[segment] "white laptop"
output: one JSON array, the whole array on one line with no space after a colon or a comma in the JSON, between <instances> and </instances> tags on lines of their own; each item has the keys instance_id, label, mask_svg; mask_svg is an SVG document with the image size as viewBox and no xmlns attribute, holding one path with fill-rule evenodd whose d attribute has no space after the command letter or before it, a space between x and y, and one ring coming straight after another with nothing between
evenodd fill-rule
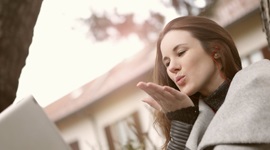
<instances>
[{"instance_id":1,"label":"white laptop","mask_svg":"<svg viewBox=\"0 0 270 150\"><path fill-rule=\"evenodd\" d=\"M60 134L60 132L53 122L52 123L43 110L36 101L33 96L28 96L20 101L11 105L3 111L0 115L0 149L3 150L72 150L65 142Z\"/></svg>"}]
</instances>

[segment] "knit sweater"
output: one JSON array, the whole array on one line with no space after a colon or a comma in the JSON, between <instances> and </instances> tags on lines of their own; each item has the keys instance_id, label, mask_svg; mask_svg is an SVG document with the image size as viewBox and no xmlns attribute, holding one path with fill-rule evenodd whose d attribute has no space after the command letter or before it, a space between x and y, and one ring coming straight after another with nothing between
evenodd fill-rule
<instances>
[{"instance_id":1,"label":"knit sweater","mask_svg":"<svg viewBox=\"0 0 270 150\"><path fill-rule=\"evenodd\" d=\"M190 133L192 129L192 127L199 114L198 102L195 102L195 106L182 109L167 113L166 116L172 121L170 133L171 139L168 145L167 149L170 150L178 150L187 149L185 145ZM226 80L210 95L207 97L201 98L215 113L223 103L230 85L230 81Z\"/></svg>"}]
</instances>

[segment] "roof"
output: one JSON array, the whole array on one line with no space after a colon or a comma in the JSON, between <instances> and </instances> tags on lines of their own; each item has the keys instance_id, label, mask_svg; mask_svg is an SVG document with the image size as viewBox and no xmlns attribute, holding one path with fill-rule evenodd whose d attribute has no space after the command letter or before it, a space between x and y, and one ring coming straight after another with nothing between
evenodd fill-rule
<instances>
[{"instance_id":1,"label":"roof","mask_svg":"<svg viewBox=\"0 0 270 150\"><path fill-rule=\"evenodd\" d=\"M232 1L224 0L219 0L221 1L216 1L216 3L212 9L212 12L207 14L210 14L209 18L215 21L220 25L224 27L226 27L230 25L241 18L249 13L253 12L255 10L260 8L260 0L230 0Z\"/></svg>"},{"instance_id":2,"label":"roof","mask_svg":"<svg viewBox=\"0 0 270 150\"><path fill-rule=\"evenodd\" d=\"M97 101L121 87L126 84L142 75L152 69L154 65L154 61L155 57L154 51L146 50L142 50L135 55L130 58L123 61L110 70L106 73L99 77L89 82L77 89L68 94L44 108L44 109L48 116L52 121L56 122L69 116L81 110L86 107L88 107Z\"/></svg>"}]
</instances>

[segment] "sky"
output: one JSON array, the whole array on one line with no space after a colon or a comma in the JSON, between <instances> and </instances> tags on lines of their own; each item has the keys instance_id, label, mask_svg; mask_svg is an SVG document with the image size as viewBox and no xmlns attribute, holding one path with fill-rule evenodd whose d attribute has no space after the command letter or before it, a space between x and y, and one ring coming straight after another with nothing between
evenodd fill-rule
<instances>
[{"instance_id":1,"label":"sky","mask_svg":"<svg viewBox=\"0 0 270 150\"><path fill-rule=\"evenodd\" d=\"M150 10L157 11L167 10L162 13L172 18L178 15L172 10L168 11L158 0L138 0L134 1L120 0L109 1L103 0L44 0L35 26L33 39L29 49L29 54L26 60L26 64L21 73L19 80L19 84L15 101L16 102L29 95L33 95L39 104L44 107L57 100L90 81L105 73L110 69L125 59L127 59L143 48L143 45L136 36L131 36L117 42L113 41L101 42L93 42L89 37L87 26L80 21L79 18L88 18L91 14L90 9L100 13L113 11L113 7L117 7L120 13L125 13L132 12L136 14L136 20L141 21L145 19Z\"/></svg>"}]
</instances>

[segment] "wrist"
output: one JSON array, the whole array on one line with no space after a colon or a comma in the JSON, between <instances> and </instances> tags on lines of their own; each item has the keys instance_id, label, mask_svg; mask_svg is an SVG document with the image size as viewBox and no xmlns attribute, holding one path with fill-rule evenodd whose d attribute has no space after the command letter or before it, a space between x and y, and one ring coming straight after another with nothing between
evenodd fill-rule
<instances>
[{"instance_id":1,"label":"wrist","mask_svg":"<svg viewBox=\"0 0 270 150\"><path fill-rule=\"evenodd\" d=\"M166 113L167 118L170 120L175 120L190 124L194 124L194 123L196 120L199 114L199 110L197 106L189 106L191 107L184 108L174 111Z\"/></svg>"}]
</instances>

